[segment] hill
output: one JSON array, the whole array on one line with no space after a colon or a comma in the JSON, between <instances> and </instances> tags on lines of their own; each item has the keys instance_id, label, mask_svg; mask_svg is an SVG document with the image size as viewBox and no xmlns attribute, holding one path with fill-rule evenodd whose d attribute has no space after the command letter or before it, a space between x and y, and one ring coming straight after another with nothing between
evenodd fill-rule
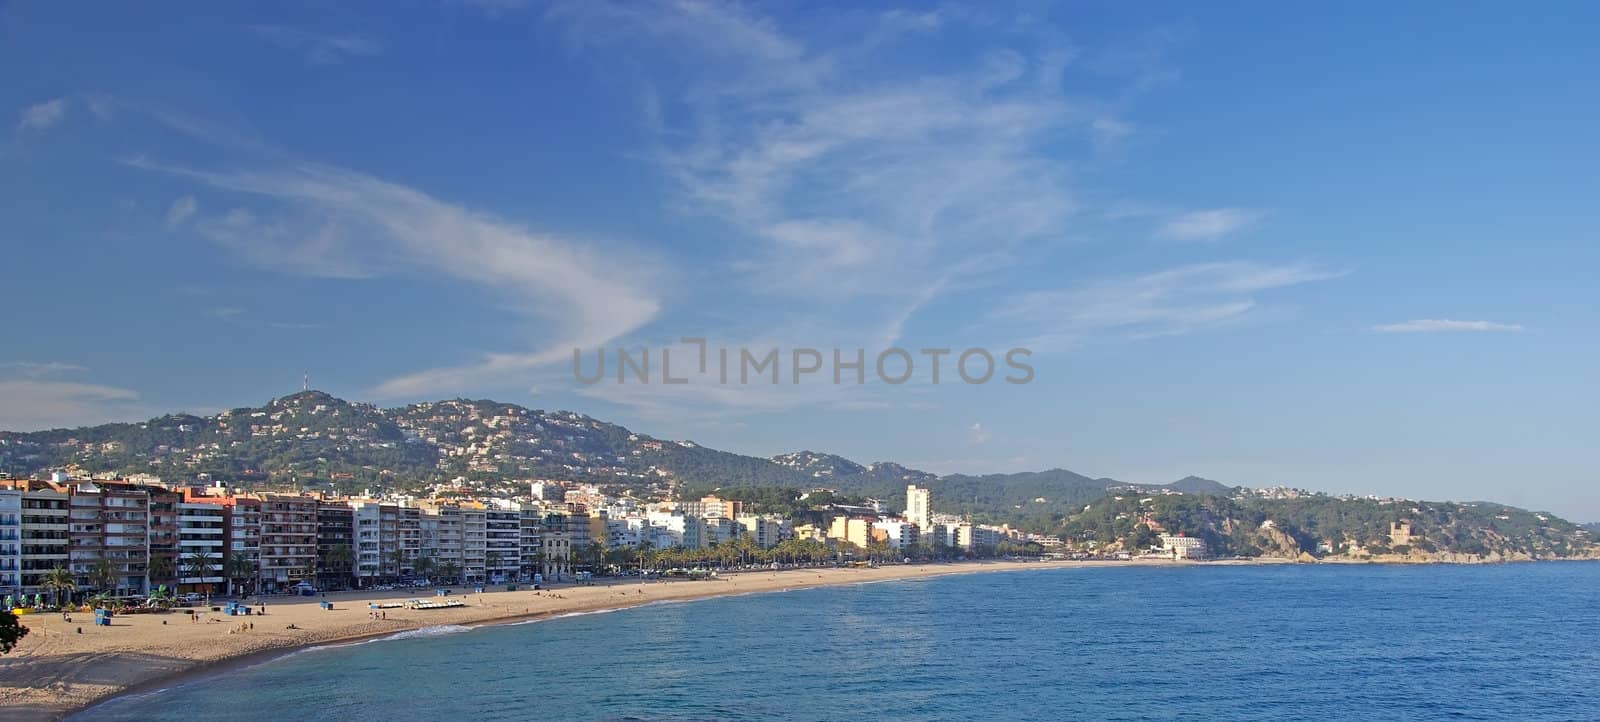
<instances>
[{"instance_id":1,"label":"hill","mask_svg":"<svg viewBox=\"0 0 1600 722\"><path fill-rule=\"evenodd\" d=\"M571 411L545 411L489 400L455 399L388 408L346 401L318 391L303 391L254 407L235 408L212 416L174 414L139 422L25 433L0 432L0 475L38 475L57 470L82 475L154 474L168 480L219 479L247 487L431 493L441 487L506 496L524 493L528 479L549 478L620 485L648 494L689 498L713 491L756 501L759 508L814 515L833 501L879 500L892 509L903 508L907 483L932 489L937 511L1114 545L1146 540L1156 530L1139 528L1141 520L1206 538L1224 553L1298 553L1319 546L1384 550L1389 523L1406 517L1422 530L1417 552L1547 556L1587 547L1591 532L1553 517L1485 502L1458 504L1417 502L1415 510L1311 494L1293 499L1261 498L1217 481L1191 476L1163 485L1132 484L1060 469L1006 474L940 476L886 461L861 464L834 454L802 450L765 459L721 451L692 442L656 438Z\"/></svg>"}]
</instances>

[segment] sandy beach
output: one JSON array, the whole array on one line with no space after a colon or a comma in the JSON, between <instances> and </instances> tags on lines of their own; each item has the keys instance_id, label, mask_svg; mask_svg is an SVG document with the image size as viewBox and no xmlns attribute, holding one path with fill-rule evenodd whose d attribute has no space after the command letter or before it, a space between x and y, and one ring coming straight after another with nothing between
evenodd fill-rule
<instances>
[{"instance_id":1,"label":"sandy beach","mask_svg":"<svg viewBox=\"0 0 1600 722\"><path fill-rule=\"evenodd\" d=\"M388 635L429 626L487 624L664 601L965 573L1130 564L1126 562L971 562L866 568L836 568L743 572L709 580L629 581L599 582L592 586L560 585L544 590L495 591L454 596L467 602L466 607L434 610L387 609L385 619L371 620L368 603L432 597L432 589L378 593L355 592L328 594L333 610L321 609L318 598L267 598L265 616L232 617L205 611L196 622L180 612L117 616L110 627L93 626L91 614L74 613L69 624L58 614L30 614L21 618L31 631L15 650L0 658L0 717L15 722L60 719L97 701L126 691L156 689L179 678L229 666L221 663L269 657L295 648Z\"/></svg>"}]
</instances>

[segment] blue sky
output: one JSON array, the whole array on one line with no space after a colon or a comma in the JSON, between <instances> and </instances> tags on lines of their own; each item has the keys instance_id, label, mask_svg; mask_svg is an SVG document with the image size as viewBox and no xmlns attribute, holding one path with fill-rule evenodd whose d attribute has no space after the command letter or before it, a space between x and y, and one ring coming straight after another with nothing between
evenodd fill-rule
<instances>
[{"instance_id":1,"label":"blue sky","mask_svg":"<svg viewBox=\"0 0 1600 722\"><path fill-rule=\"evenodd\" d=\"M29 429L252 405L297 389L304 369L319 389L387 405L464 395L581 411L654 434L760 455L806 448L954 473L1064 468L1147 483L1198 474L1232 483L1507 502L1600 520L1596 482L1597 220L1598 7L1573 1L1515 13L1490 3L1343 4L1325 7L1185 3L859 6L845 3L525 3L502 1L380 4L282 3L269 8L11 3L0 9L0 232L8 290L0 364L0 428ZM908 384L833 384L826 371L800 384L578 384L571 349L672 349L678 364L692 355L684 336L729 348L983 348L1031 348L1031 384L932 382L925 363Z\"/></svg>"}]
</instances>

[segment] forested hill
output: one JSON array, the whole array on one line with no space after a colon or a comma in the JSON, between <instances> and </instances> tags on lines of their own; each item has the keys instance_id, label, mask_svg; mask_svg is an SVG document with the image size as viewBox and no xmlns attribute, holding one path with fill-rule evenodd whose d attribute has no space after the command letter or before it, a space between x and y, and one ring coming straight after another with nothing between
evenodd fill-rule
<instances>
[{"instance_id":1,"label":"forested hill","mask_svg":"<svg viewBox=\"0 0 1600 722\"><path fill-rule=\"evenodd\" d=\"M212 416L175 414L140 422L24 433L0 431L0 474L33 475L59 470L80 474L152 474L167 479L213 478L248 485L327 487L345 491L420 490L439 482L464 478L468 487L491 492L521 492L523 479L551 478L662 487L671 482L690 489L776 488L829 488L842 494L882 499L896 507L904 502L905 485L915 483L933 488L945 510L993 518L1060 517L1122 484L1112 479L1093 479L1065 470L986 476L938 476L891 462L857 463L836 455L806 451L765 458L729 453L686 441L660 439L570 411L544 411L488 400L457 399L389 408L346 401L318 391L305 391L269 401L264 406L235 408Z\"/></svg>"},{"instance_id":2,"label":"forested hill","mask_svg":"<svg viewBox=\"0 0 1600 722\"><path fill-rule=\"evenodd\" d=\"M526 493L526 479L545 478L610 483L687 497L711 491L766 500L771 506L803 509L816 506L799 498L817 488L835 492L815 498L875 498L893 509L903 508L907 483L931 488L937 511L1120 546L1162 528L1203 536L1224 552L1293 554L1322 546L1388 552L1387 523L1410 518L1421 531L1415 553L1558 555L1587 545L1588 532L1556 518L1488 503L1402 505L1310 495L1300 499L1263 500L1222 483L1191 476L1166 485L1136 485L1061 469L1007 474L938 476L891 462L858 463L833 454L804 451L763 458L720 451L693 442L659 439L574 412L535 410L496 401L455 399L385 409L308 391L209 416L175 414L140 422L25 433L0 431L0 475L39 475L58 470L76 474L153 474L168 480L211 478L250 487L427 492L442 482L476 493L511 495Z\"/></svg>"}]
</instances>

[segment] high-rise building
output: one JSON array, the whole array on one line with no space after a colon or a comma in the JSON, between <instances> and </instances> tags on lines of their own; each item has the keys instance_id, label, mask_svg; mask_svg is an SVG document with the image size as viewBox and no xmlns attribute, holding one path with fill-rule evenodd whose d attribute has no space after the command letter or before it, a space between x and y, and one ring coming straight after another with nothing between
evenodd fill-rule
<instances>
[{"instance_id":1,"label":"high-rise building","mask_svg":"<svg viewBox=\"0 0 1600 722\"><path fill-rule=\"evenodd\" d=\"M224 566L227 552L226 522L227 510L222 504L185 501L179 501L176 505L178 535L177 580L179 591L212 594L225 592Z\"/></svg>"},{"instance_id":2,"label":"high-rise building","mask_svg":"<svg viewBox=\"0 0 1600 722\"><path fill-rule=\"evenodd\" d=\"M932 509L931 490L912 484L907 486L907 504L904 516L921 530L928 531L932 529Z\"/></svg>"},{"instance_id":3,"label":"high-rise building","mask_svg":"<svg viewBox=\"0 0 1600 722\"><path fill-rule=\"evenodd\" d=\"M314 579L316 572L317 512L317 500L312 497L283 494L268 494L261 500L260 577L264 591L284 591L300 582Z\"/></svg>"},{"instance_id":4,"label":"high-rise building","mask_svg":"<svg viewBox=\"0 0 1600 722\"><path fill-rule=\"evenodd\" d=\"M0 489L0 595L9 596L21 594L22 588L22 491L10 489Z\"/></svg>"},{"instance_id":5,"label":"high-rise building","mask_svg":"<svg viewBox=\"0 0 1600 722\"><path fill-rule=\"evenodd\" d=\"M318 557L318 587L325 590L348 589L353 581L355 564L354 509L345 502L323 500L318 503L317 545Z\"/></svg>"},{"instance_id":6,"label":"high-rise building","mask_svg":"<svg viewBox=\"0 0 1600 722\"><path fill-rule=\"evenodd\" d=\"M485 553L486 579L490 581L506 581L516 579L521 563L520 559L522 542L521 517L520 511L488 508L485 512Z\"/></svg>"},{"instance_id":7,"label":"high-rise building","mask_svg":"<svg viewBox=\"0 0 1600 722\"><path fill-rule=\"evenodd\" d=\"M536 573L540 573L543 557L543 511L536 503L522 507L519 513L519 541L520 545L519 556L519 572L522 579L531 580Z\"/></svg>"},{"instance_id":8,"label":"high-rise building","mask_svg":"<svg viewBox=\"0 0 1600 722\"><path fill-rule=\"evenodd\" d=\"M479 505L477 508L463 507L460 511L462 522L462 536L463 580L469 582L482 582L486 579L487 561L486 557L487 547L487 526L486 511Z\"/></svg>"},{"instance_id":9,"label":"high-rise building","mask_svg":"<svg viewBox=\"0 0 1600 722\"><path fill-rule=\"evenodd\" d=\"M179 545L178 505L182 499L181 493L157 486L145 486L149 501L148 547L149 555L148 579L151 590L163 588L170 590L176 589L180 572L181 556Z\"/></svg>"},{"instance_id":10,"label":"high-rise building","mask_svg":"<svg viewBox=\"0 0 1600 722\"><path fill-rule=\"evenodd\" d=\"M139 595L149 592L148 566L149 562L149 494L144 487L124 483L84 481L72 485L69 497L69 564L79 586L86 590L100 590L122 595Z\"/></svg>"},{"instance_id":11,"label":"high-rise building","mask_svg":"<svg viewBox=\"0 0 1600 722\"><path fill-rule=\"evenodd\" d=\"M43 591L43 578L47 572L57 568L69 568L68 541L68 491L65 487L46 482L23 480L0 481L0 487L18 492L20 496L20 577L21 593L35 594ZM0 527L0 536L4 536L5 527Z\"/></svg>"},{"instance_id":12,"label":"high-rise building","mask_svg":"<svg viewBox=\"0 0 1600 722\"><path fill-rule=\"evenodd\" d=\"M400 575L407 577L416 574L416 561L421 554L421 524L422 510L414 506L403 506L398 509L398 526L400 561Z\"/></svg>"},{"instance_id":13,"label":"high-rise building","mask_svg":"<svg viewBox=\"0 0 1600 722\"><path fill-rule=\"evenodd\" d=\"M383 576L386 551L383 541L383 505L377 501L367 500L352 500L347 503L353 511L353 571L363 585L370 585Z\"/></svg>"}]
</instances>

